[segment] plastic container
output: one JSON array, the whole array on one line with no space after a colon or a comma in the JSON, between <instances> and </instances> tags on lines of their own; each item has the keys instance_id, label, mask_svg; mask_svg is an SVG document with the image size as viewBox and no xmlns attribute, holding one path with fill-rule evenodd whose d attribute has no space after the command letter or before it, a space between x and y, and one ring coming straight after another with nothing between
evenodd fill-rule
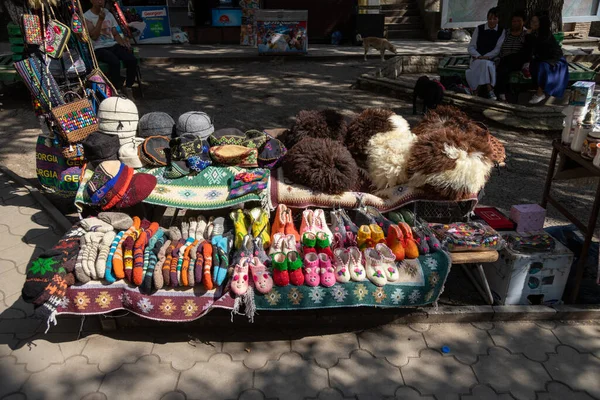
<instances>
[{"instance_id":1,"label":"plastic container","mask_svg":"<svg viewBox=\"0 0 600 400\"><path fill-rule=\"evenodd\" d=\"M586 126L578 124L573 140L570 146L571 150L580 153L584 142L588 134L591 130L591 126Z\"/></svg>"},{"instance_id":2,"label":"plastic container","mask_svg":"<svg viewBox=\"0 0 600 400\"><path fill-rule=\"evenodd\" d=\"M561 137L562 144L570 144L572 141L571 129L573 121L573 117L575 109L576 108L570 105L565 107L562 112L565 116L564 121L564 125Z\"/></svg>"},{"instance_id":3,"label":"plastic container","mask_svg":"<svg viewBox=\"0 0 600 400\"><path fill-rule=\"evenodd\" d=\"M593 160L596 156L598 147L597 146L600 142L600 131L596 130L591 130L584 141L581 152L582 157L589 160Z\"/></svg>"}]
</instances>

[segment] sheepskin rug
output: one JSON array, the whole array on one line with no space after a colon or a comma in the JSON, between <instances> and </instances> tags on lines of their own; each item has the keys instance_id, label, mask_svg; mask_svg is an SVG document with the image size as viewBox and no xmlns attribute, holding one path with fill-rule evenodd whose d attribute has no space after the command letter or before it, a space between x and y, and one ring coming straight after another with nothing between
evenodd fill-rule
<instances>
[{"instance_id":1,"label":"sheepskin rug","mask_svg":"<svg viewBox=\"0 0 600 400\"><path fill-rule=\"evenodd\" d=\"M380 190L400 185L406 183L408 180L406 169L409 156L413 145L418 138L411 131L408 122L402 117L396 114L389 116L388 121L390 127L388 131L382 132L372 136L368 143L367 152L367 159L368 169L372 182L376 189Z\"/></svg>"},{"instance_id":2,"label":"sheepskin rug","mask_svg":"<svg viewBox=\"0 0 600 400\"><path fill-rule=\"evenodd\" d=\"M448 200L459 200L470 194L478 193L485 185L493 168L492 155L492 150L488 141L483 139L480 135L454 128L438 128L418 137L412 148L407 168L408 184L413 187L431 188Z\"/></svg>"},{"instance_id":3,"label":"sheepskin rug","mask_svg":"<svg viewBox=\"0 0 600 400\"><path fill-rule=\"evenodd\" d=\"M486 132L486 130L473 121L466 113L453 106L447 105L439 105L436 109L428 111L420 122L414 127L412 131L415 135L419 136L440 128L455 128L465 132L475 133L484 136Z\"/></svg>"},{"instance_id":4,"label":"sheepskin rug","mask_svg":"<svg viewBox=\"0 0 600 400\"><path fill-rule=\"evenodd\" d=\"M329 194L340 194L356 187L359 182L358 168L351 154L341 142L329 139L305 138L290 149L284 158L282 166L286 179L298 184L305 186L312 190Z\"/></svg>"},{"instance_id":5,"label":"sheepskin rug","mask_svg":"<svg viewBox=\"0 0 600 400\"><path fill-rule=\"evenodd\" d=\"M395 125L390 118L396 114L388 109L366 109L353 120L348 126L348 130L346 138L346 145L359 167L367 169L367 150L369 146L369 140L374 136L379 133L387 132L395 130Z\"/></svg>"},{"instance_id":6,"label":"sheepskin rug","mask_svg":"<svg viewBox=\"0 0 600 400\"><path fill-rule=\"evenodd\" d=\"M303 139L308 137L315 138L325 138L343 142L345 141L347 133L347 124L342 114L334 110L327 109L322 111L312 110L303 110L298 113L294 124L290 130L286 133L282 139L287 148L291 148Z\"/></svg>"}]
</instances>

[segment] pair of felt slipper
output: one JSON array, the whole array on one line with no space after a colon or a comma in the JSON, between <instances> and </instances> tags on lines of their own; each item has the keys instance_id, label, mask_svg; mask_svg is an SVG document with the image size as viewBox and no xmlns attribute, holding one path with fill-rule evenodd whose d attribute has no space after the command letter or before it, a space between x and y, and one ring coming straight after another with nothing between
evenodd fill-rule
<instances>
[{"instance_id":1,"label":"pair of felt slipper","mask_svg":"<svg viewBox=\"0 0 600 400\"><path fill-rule=\"evenodd\" d=\"M335 273L337 282L346 283L351 280L357 282L364 281L366 279L366 272L364 267L362 264L362 255L358 247L353 246L346 249L342 248L339 248L334 251Z\"/></svg>"},{"instance_id":2,"label":"pair of felt slipper","mask_svg":"<svg viewBox=\"0 0 600 400\"><path fill-rule=\"evenodd\" d=\"M236 249L239 249L242 245L245 236L250 234L255 238L260 238L264 248L269 248L271 241L270 230L269 215L266 211L260 208L254 208L247 212L239 209L230 213L230 217L234 224L235 236L234 245Z\"/></svg>"},{"instance_id":3,"label":"pair of felt slipper","mask_svg":"<svg viewBox=\"0 0 600 400\"><path fill-rule=\"evenodd\" d=\"M297 251L291 251L286 254L282 252L272 254L271 256L273 271L273 277L274 283L278 286L286 286L290 284L297 286L303 285L305 281L305 278L302 272L302 268L303 264L300 255Z\"/></svg>"},{"instance_id":4,"label":"pair of felt slipper","mask_svg":"<svg viewBox=\"0 0 600 400\"><path fill-rule=\"evenodd\" d=\"M397 225L391 225L389 229L386 241L387 245L392 251L396 258L396 261L401 261L405 259L414 259L419 257L419 249L413 235L411 227L407 223L401 222Z\"/></svg>"},{"instance_id":5,"label":"pair of felt slipper","mask_svg":"<svg viewBox=\"0 0 600 400\"><path fill-rule=\"evenodd\" d=\"M377 286L383 286L389 282L395 282L399 280L400 276L398 268L395 263L395 256L387 245L380 243L373 248L368 248L364 250L364 254L366 263L365 269L367 278L374 284Z\"/></svg>"},{"instance_id":6,"label":"pair of felt slipper","mask_svg":"<svg viewBox=\"0 0 600 400\"><path fill-rule=\"evenodd\" d=\"M334 285L336 281L335 271L332 265L330 257L325 253L306 253L304 260L304 280L307 286L315 287L319 285L326 287L330 287Z\"/></svg>"},{"instance_id":7,"label":"pair of felt slipper","mask_svg":"<svg viewBox=\"0 0 600 400\"><path fill-rule=\"evenodd\" d=\"M269 273L267 267L256 257L243 257L235 267L231 282L231 291L238 296L242 296L247 292L250 285L250 278L254 286L259 293L266 294L270 292L273 286L273 279Z\"/></svg>"}]
</instances>

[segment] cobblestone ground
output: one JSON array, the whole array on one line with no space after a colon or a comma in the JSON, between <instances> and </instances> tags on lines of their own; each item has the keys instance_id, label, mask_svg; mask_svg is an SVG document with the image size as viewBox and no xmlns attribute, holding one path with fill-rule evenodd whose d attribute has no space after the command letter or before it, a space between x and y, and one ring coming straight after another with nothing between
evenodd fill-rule
<instances>
[{"instance_id":1,"label":"cobblestone ground","mask_svg":"<svg viewBox=\"0 0 600 400\"><path fill-rule=\"evenodd\" d=\"M331 333L313 325L293 330L280 326L269 329L206 328L186 334L185 324L164 326L162 330L130 329L126 331L102 332L93 327L101 317L87 317L87 322L65 317L45 335L40 321L32 318L33 308L20 299L25 270L30 259L53 245L61 234L28 192L14 184L4 175L0 175L0 372L0 399L212 399L337 399L589 399L600 398L600 324L570 324L558 322L387 325L362 331L344 331L342 327Z\"/></svg>"}]
</instances>

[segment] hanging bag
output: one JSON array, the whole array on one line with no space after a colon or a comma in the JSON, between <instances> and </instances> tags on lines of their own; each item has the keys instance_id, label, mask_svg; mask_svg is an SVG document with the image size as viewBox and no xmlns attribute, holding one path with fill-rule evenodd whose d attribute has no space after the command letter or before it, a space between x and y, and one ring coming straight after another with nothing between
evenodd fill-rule
<instances>
[{"instance_id":1,"label":"hanging bag","mask_svg":"<svg viewBox=\"0 0 600 400\"><path fill-rule=\"evenodd\" d=\"M68 26L55 19L51 19L48 23L46 34L45 53L49 56L57 59L61 58L63 52L67 46L71 31Z\"/></svg>"},{"instance_id":2,"label":"hanging bag","mask_svg":"<svg viewBox=\"0 0 600 400\"><path fill-rule=\"evenodd\" d=\"M98 122L91 103L87 98L82 98L77 94L73 92L66 92L65 94L73 94L79 98L74 101L58 107L53 108L51 112L54 119L58 126L59 133L68 143L74 143L82 141L93 132L97 130Z\"/></svg>"},{"instance_id":3,"label":"hanging bag","mask_svg":"<svg viewBox=\"0 0 600 400\"><path fill-rule=\"evenodd\" d=\"M25 39L26 43L34 45L41 45L43 41L42 38L42 34L39 16L32 14L23 14L23 23L25 34Z\"/></svg>"}]
</instances>

